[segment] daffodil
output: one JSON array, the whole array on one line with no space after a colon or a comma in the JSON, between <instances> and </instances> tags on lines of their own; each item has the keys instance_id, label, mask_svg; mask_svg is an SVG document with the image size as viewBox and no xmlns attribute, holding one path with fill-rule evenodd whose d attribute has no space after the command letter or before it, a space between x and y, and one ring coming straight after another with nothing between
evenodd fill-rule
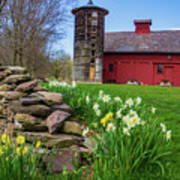
<instances>
[{"instance_id":1,"label":"daffodil","mask_svg":"<svg viewBox=\"0 0 180 180\"><path fill-rule=\"evenodd\" d=\"M106 131L107 129L107 131L111 131L115 130L115 125L114 127L113 123L108 123Z\"/></svg>"},{"instance_id":2,"label":"daffodil","mask_svg":"<svg viewBox=\"0 0 180 180\"><path fill-rule=\"evenodd\" d=\"M107 113L105 117L101 119L101 124L105 127L108 121L112 120L113 118L113 114L114 113L110 112L108 114Z\"/></svg>"},{"instance_id":3,"label":"daffodil","mask_svg":"<svg viewBox=\"0 0 180 180\"><path fill-rule=\"evenodd\" d=\"M85 135L86 137L89 132L89 128L87 126L87 128L83 130L82 135L83 136L85 137Z\"/></svg>"},{"instance_id":4,"label":"daffodil","mask_svg":"<svg viewBox=\"0 0 180 180\"><path fill-rule=\"evenodd\" d=\"M133 123L136 125L140 124L140 118L137 116L133 116L132 119Z\"/></svg>"},{"instance_id":5,"label":"daffodil","mask_svg":"<svg viewBox=\"0 0 180 180\"><path fill-rule=\"evenodd\" d=\"M116 112L116 115L117 119L121 118L122 116L121 112L122 112L121 108L120 110Z\"/></svg>"},{"instance_id":6,"label":"daffodil","mask_svg":"<svg viewBox=\"0 0 180 180\"><path fill-rule=\"evenodd\" d=\"M135 125L135 124L132 118L130 119L128 119L126 123L129 129L133 128Z\"/></svg>"},{"instance_id":7,"label":"daffodil","mask_svg":"<svg viewBox=\"0 0 180 180\"><path fill-rule=\"evenodd\" d=\"M4 133L1 137L1 139L2 143L7 144L9 144L10 140L8 135Z\"/></svg>"},{"instance_id":8,"label":"daffodil","mask_svg":"<svg viewBox=\"0 0 180 180\"><path fill-rule=\"evenodd\" d=\"M109 95L104 95L102 99L104 103L105 102L106 103L110 101L111 99Z\"/></svg>"},{"instance_id":9,"label":"daffodil","mask_svg":"<svg viewBox=\"0 0 180 180\"><path fill-rule=\"evenodd\" d=\"M28 148L29 147L25 146L22 151L22 153L23 155L27 153L28 152Z\"/></svg>"},{"instance_id":10,"label":"daffodil","mask_svg":"<svg viewBox=\"0 0 180 180\"><path fill-rule=\"evenodd\" d=\"M96 112L99 108L99 104L95 103L93 106L93 108Z\"/></svg>"},{"instance_id":11,"label":"daffodil","mask_svg":"<svg viewBox=\"0 0 180 180\"><path fill-rule=\"evenodd\" d=\"M162 123L160 123L160 125L162 129L163 132L166 132L166 125Z\"/></svg>"},{"instance_id":12,"label":"daffodil","mask_svg":"<svg viewBox=\"0 0 180 180\"><path fill-rule=\"evenodd\" d=\"M9 161L9 157L6 157L6 161Z\"/></svg>"},{"instance_id":13,"label":"daffodil","mask_svg":"<svg viewBox=\"0 0 180 180\"><path fill-rule=\"evenodd\" d=\"M90 102L90 100L89 96L86 96L86 103L89 104Z\"/></svg>"},{"instance_id":14,"label":"daffodil","mask_svg":"<svg viewBox=\"0 0 180 180\"><path fill-rule=\"evenodd\" d=\"M16 152L19 156L21 153L21 148L19 147L16 148Z\"/></svg>"},{"instance_id":15,"label":"daffodil","mask_svg":"<svg viewBox=\"0 0 180 180\"><path fill-rule=\"evenodd\" d=\"M126 104L130 107L132 107L134 104L134 102L132 98L130 98L126 100Z\"/></svg>"},{"instance_id":16,"label":"daffodil","mask_svg":"<svg viewBox=\"0 0 180 180\"><path fill-rule=\"evenodd\" d=\"M100 90L99 93L99 95L103 95L104 94L103 90Z\"/></svg>"},{"instance_id":17,"label":"daffodil","mask_svg":"<svg viewBox=\"0 0 180 180\"><path fill-rule=\"evenodd\" d=\"M137 116L137 115L136 111L135 111L131 109L129 113L129 114L132 118L133 116Z\"/></svg>"},{"instance_id":18,"label":"daffodil","mask_svg":"<svg viewBox=\"0 0 180 180\"><path fill-rule=\"evenodd\" d=\"M122 119L125 124L130 118L130 116L128 115L125 116L124 115Z\"/></svg>"},{"instance_id":19,"label":"daffodil","mask_svg":"<svg viewBox=\"0 0 180 180\"><path fill-rule=\"evenodd\" d=\"M141 121L141 125L143 126L147 123L145 121Z\"/></svg>"},{"instance_id":20,"label":"daffodil","mask_svg":"<svg viewBox=\"0 0 180 180\"><path fill-rule=\"evenodd\" d=\"M101 114L101 110L97 109L96 111L96 115L99 117Z\"/></svg>"},{"instance_id":21,"label":"daffodil","mask_svg":"<svg viewBox=\"0 0 180 180\"><path fill-rule=\"evenodd\" d=\"M75 88L76 86L76 82L74 80L72 83L72 87Z\"/></svg>"},{"instance_id":22,"label":"daffodil","mask_svg":"<svg viewBox=\"0 0 180 180\"><path fill-rule=\"evenodd\" d=\"M23 144L25 143L25 137L21 135L19 135L16 139L17 144L20 144L18 145Z\"/></svg>"},{"instance_id":23,"label":"daffodil","mask_svg":"<svg viewBox=\"0 0 180 180\"><path fill-rule=\"evenodd\" d=\"M0 155L3 155L4 153L2 146L0 146Z\"/></svg>"},{"instance_id":24,"label":"daffodil","mask_svg":"<svg viewBox=\"0 0 180 180\"><path fill-rule=\"evenodd\" d=\"M39 141L38 140L35 146L37 149L41 146L41 142Z\"/></svg>"},{"instance_id":25,"label":"daffodil","mask_svg":"<svg viewBox=\"0 0 180 180\"><path fill-rule=\"evenodd\" d=\"M124 134L128 136L130 136L129 129L127 128L123 128L123 134Z\"/></svg>"},{"instance_id":26,"label":"daffodil","mask_svg":"<svg viewBox=\"0 0 180 180\"><path fill-rule=\"evenodd\" d=\"M152 107L151 111L154 115L157 109L153 107Z\"/></svg>"},{"instance_id":27,"label":"daffodil","mask_svg":"<svg viewBox=\"0 0 180 180\"><path fill-rule=\"evenodd\" d=\"M168 142L171 138L171 130L168 130L166 133L166 139Z\"/></svg>"},{"instance_id":28,"label":"daffodil","mask_svg":"<svg viewBox=\"0 0 180 180\"><path fill-rule=\"evenodd\" d=\"M141 104L142 100L140 97L137 97L136 100L136 105L137 105Z\"/></svg>"},{"instance_id":29,"label":"daffodil","mask_svg":"<svg viewBox=\"0 0 180 180\"><path fill-rule=\"evenodd\" d=\"M115 97L114 100L116 102L122 102L121 98L119 97Z\"/></svg>"}]
</instances>

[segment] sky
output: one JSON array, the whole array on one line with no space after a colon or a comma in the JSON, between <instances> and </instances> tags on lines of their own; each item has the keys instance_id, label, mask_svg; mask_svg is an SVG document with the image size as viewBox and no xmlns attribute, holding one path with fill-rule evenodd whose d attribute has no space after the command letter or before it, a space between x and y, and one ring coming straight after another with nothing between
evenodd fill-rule
<instances>
[{"instance_id":1,"label":"sky","mask_svg":"<svg viewBox=\"0 0 180 180\"><path fill-rule=\"evenodd\" d=\"M93 0L94 4L109 10L109 14L105 20L105 32L118 31L134 31L135 29L133 22L136 19L152 19L152 23L151 30L169 30L180 29L180 0ZM69 13L71 18L66 29L66 37L60 42L56 44L56 49L62 49L73 58L73 46L74 38L73 40L74 32L74 16ZM81 6L87 4L88 0L77 0L76 7Z\"/></svg>"}]
</instances>

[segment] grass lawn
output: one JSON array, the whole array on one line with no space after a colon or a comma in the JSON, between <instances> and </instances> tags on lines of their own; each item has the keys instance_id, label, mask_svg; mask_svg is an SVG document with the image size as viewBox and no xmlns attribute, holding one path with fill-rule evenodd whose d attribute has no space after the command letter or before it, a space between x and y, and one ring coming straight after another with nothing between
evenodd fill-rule
<instances>
[{"instance_id":1,"label":"grass lawn","mask_svg":"<svg viewBox=\"0 0 180 180\"><path fill-rule=\"evenodd\" d=\"M180 170L179 172L180 164L180 88L178 87L168 87L146 86L137 86L127 85L105 84L80 84L80 86L84 91L92 93L98 93L99 90L103 90L104 92L113 96L119 96L123 99L126 99L128 97L134 97L141 96L145 104L156 107L157 109L157 115L159 119L163 122L165 122L168 128L168 129L172 129L172 133L174 144L174 154L173 158L174 164L174 178L173 176L171 180L180 179Z\"/></svg>"}]
</instances>

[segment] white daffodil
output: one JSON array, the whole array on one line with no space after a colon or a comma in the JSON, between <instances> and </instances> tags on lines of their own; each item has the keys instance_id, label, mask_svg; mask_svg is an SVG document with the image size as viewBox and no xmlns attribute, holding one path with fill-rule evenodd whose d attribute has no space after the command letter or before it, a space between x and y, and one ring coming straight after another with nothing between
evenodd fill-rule
<instances>
[{"instance_id":1,"label":"white daffodil","mask_svg":"<svg viewBox=\"0 0 180 180\"><path fill-rule=\"evenodd\" d=\"M154 115L157 109L154 107L152 107L151 111Z\"/></svg>"},{"instance_id":2,"label":"white daffodil","mask_svg":"<svg viewBox=\"0 0 180 180\"><path fill-rule=\"evenodd\" d=\"M126 100L126 104L130 107L132 107L134 104L134 102L132 98L130 98Z\"/></svg>"},{"instance_id":3,"label":"white daffodil","mask_svg":"<svg viewBox=\"0 0 180 180\"><path fill-rule=\"evenodd\" d=\"M88 96L86 96L86 103L89 104L90 102L90 97Z\"/></svg>"},{"instance_id":4,"label":"white daffodil","mask_svg":"<svg viewBox=\"0 0 180 180\"><path fill-rule=\"evenodd\" d=\"M129 113L129 114L132 118L132 116L137 116L137 115L136 111L135 111L131 109Z\"/></svg>"},{"instance_id":5,"label":"white daffodil","mask_svg":"<svg viewBox=\"0 0 180 180\"><path fill-rule=\"evenodd\" d=\"M108 123L106 131L107 129L107 131L111 131L115 130L115 125L114 127L113 123Z\"/></svg>"},{"instance_id":6,"label":"white daffodil","mask_svg":"<svg viewBox=\"0 0 180 180\"><path fill-rule=\"evenodd\" d=\"M130 116L128 115L125 116L124 115L122 119L124 123L128 123L127 122L130 118Z\"/></svg>"},{"instance_id":7,"label":"white daffodil","mask_svg":"<svg viewBox=\"0 0 180 180\"><path fill-rule=\"evenodd\" d=\"M160 125L162 129L163 132L166 132L166 125L162 123L160 123Z\"/></svg>"},{"instance_id":8,"label":"white daffodil","mask_svg":"<svg viewBox=\"0 0 180 180\"><path fill-rule=\"evenodd\" d=\"M140 97L137 97L136 100L136 105L137 105L141 104L142 100Z\"/></svg>"},{"instance_id":9,"label":"white daffodil","mask_svg":"<svg viewBox=\"0 0 180 180\"><path fill-rule=\"evenodd\" d=\"M130 136L129 129L127 128L123 128L123 134L124 134L128 136Z\"/></svg>"},{"instance_id":10,"label":"white daffodil","mask_svg":"<svg viewBox=\"0 0 180 180\"><path fill-rule=\"evenodd\" d=\"M132 118L131 118L127 120L126 123L126 124L128 127L130 129L134 127L135 127L136 124L134 122Z\"/></svg>"},{"instance_id":11,"label":"white daffodil","mask_svg":"<svg viewBox=\"0 0 180 180\"><path fill-rule=\"evenodd\" d=\"M116 116L118 119L122 117L122 113L121 115L122 109L120 109L120 110L116 112Z\"/></svg>"},{"instance_id":12,"label":"white daffodil","mask_svg":"<svg viewBox=\"0 0 180 180\"><path fill-rule=\"evenodd\" d=\"M100 90L99 93L99 95L103 95L104 94L103 90Z\"/></svg>"},{"instance_id":13,"label":"white daffodil","mask_svg":"<svg viewBox=\"0 0 180 180\"><path fill-rule=\"evenodd\" d=\"M145 121L141 121L141 125L143 126L147 123Z\"/></svg>"},{"instance_id":14,"label":"white daffodil","mask_svg":"<svg viewBox=\"0 0 180 180\"><path fill-rule=\"evenodd\" d=\"M85 137L89 132L89 128L87 126L87 128L83 130L82 135L83 136Z\"/></svg>"},{"instance_id":15,"label":"white daffodil","mask_svg":"<svg viewBox=\"0 0 180 180\"><path fill-rule=\"evenodd\" d=\"M95 103L93 106L93 108L96 112L99 108L99 104Z\"/></svg>"},{"instance_id":16,"label":"white daffodil","mask_svg":"<svg viewBox=\"0 0 180 180\"><path fill-rule=\"evenodd\" d=\"M134 116L130 119L133 121L134 125L139 125L141 120L138 116Z\"/></svg>"},{"instance_id":17,"label":"white daffodil","mask_svg":"<svg viewBox=\"0 0 180 180\"><path fill-rule=\"evenodd\" d=\"M123 109L125 110L127 108L127 104L124 104L122 108Z\"/></svg>"},{"instance_id":18,"label":"white daffodil","mask_svg":"<svg viewBox=\"0 0 180 180\"><path fill-rule=\"evenodd\" d=\"M115 97L114 100L116 102L122 102L121 98L119 97Z\"/></svg>"},{"instance_id":19,"label":"white daffodil","mask_svg":"<svg viewBox=\"0 0 180 180\"><path fill-rule=\"evenodd\" d=\"M101 116L101 112L98 108L96 111L96 114L98 117Z\"/></svg>"},{"instance_id":20,"label":"white daffodil","mask_svg":"<svg viewBox=\"0 0 180 180\"><path fill-rule=\"evenodd\" d=\"M105 102L106 103L110 101L111 99L112 98L108 95L104 95L102 99L104 103Z\"/></svg>"},{"instance_id":21,"label":"white daffodil","mask_svg":"<svg viewBox=\"0 0 180 180\"><path fill-rule=\"evenodd\" d=\"M167 141L171 139L171 130L168 130L166 133L166 139Z\"/></svg>"},{"instance_id":22,"label":"white daffodil","mask_svg":"<svg viewBox=\"0 0 180 180\"><path fill-rule=\"evenodd\" d=\"M76 86L76 82L74 80L72 83L72 87L75 88Z\"/></svg>"}]
</instances>

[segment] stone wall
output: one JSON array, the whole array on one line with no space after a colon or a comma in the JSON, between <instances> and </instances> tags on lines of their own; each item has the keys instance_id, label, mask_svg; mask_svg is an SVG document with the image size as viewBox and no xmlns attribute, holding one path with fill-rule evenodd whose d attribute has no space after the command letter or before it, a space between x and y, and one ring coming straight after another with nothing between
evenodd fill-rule
<instances>
[{"instance_id":1,"label":"stone wall","mask_svg":"<svg viewBox=\"0 0 180 180\"><path fill-rule=\"evenodd\" d=\"M24 135L29 143L35 142L39 140L41 141L43 147L50 148L48 149L54 148L58 149L65 148L73 146L80 147L84 147L84 139L81 135L82 131L81 127L77 120L72 116L72 111L71 107L63 103L63 95L58 93L54 93L48 92L45 88L38 85L38 81L31 78L25 68L19 67L2 67L1 65L0 70L0 125L1 133L6 132L13 136L19 134ZM68 150L64 151L70 154L73 154ZM57 156L62 158L62 154Z\"/></svg>"}]
</instances>

